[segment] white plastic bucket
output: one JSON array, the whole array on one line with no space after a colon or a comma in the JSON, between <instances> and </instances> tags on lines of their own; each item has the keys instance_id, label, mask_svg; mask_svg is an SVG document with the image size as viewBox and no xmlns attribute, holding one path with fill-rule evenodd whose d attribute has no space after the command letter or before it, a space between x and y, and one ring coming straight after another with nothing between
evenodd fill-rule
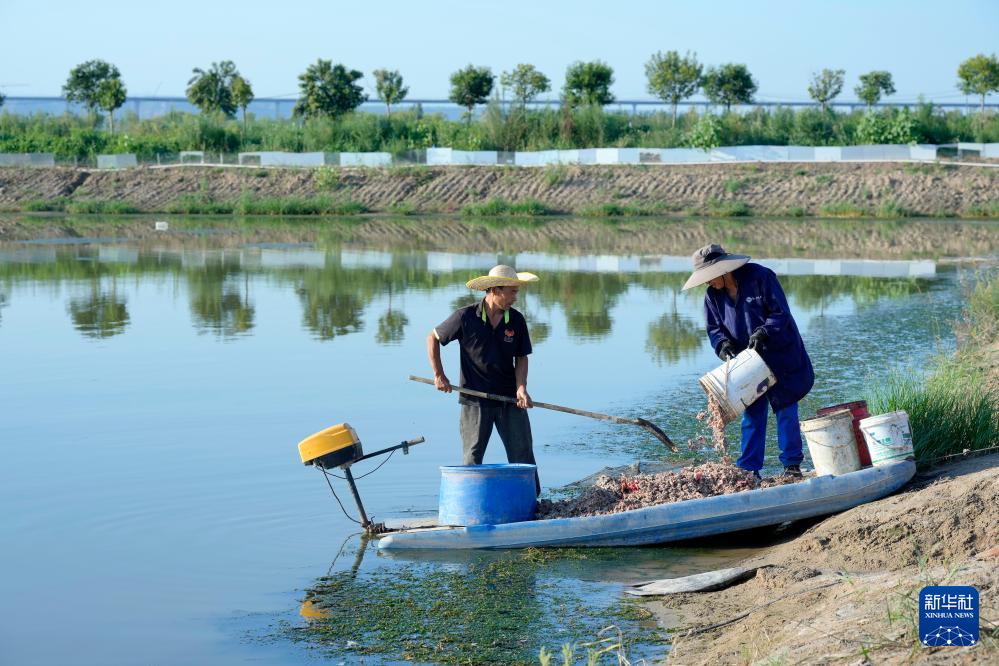
<instances>
[{"instance_id":1,"label":"white plastic bucket","mask_svg":"<svg viewBox=\"0 0 999 666\"><path fill-rule=\"evenodd\" d=\"M894 412L869 417L861 420L859 424L871 455L872 465L876 466L890 464L906 458L914 457L911 431L906 411L899 410Z\"/></svg>"},{"instance_id":2,"label":"white plastic bucket","mask_svg":"<svg viewBox=\"0 0 999 666\"><path fill-rule=\"evenodd\" d=\"M853 416L851 410L842 410L818 417L802 421L800 425L801 431L805 438L815 471L817 476L830 475L840 475L862 469L853 430Z\"/></svg>"},{"instance_id":3,"label":"white plastic bucket","mask_svg":"<svg viewBox=\"0 0 999 666\"><path fill-rule=\"evenodd\" d=\"M719 405L721 416L725 423L735 420L744 412L746 407L754 402L776 383L776 378L756 350L747 349L699 379L699 383L707 394L714 396Z\"/></svg>"}]
</instances>

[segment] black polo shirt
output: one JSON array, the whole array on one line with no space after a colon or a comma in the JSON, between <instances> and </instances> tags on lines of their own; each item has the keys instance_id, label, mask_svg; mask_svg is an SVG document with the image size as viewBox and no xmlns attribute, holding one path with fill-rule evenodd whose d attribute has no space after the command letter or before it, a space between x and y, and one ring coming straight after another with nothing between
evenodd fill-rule
<instances>
[{"instance_id":1,"label":"black polo shirt","mask_svg":"<svg viewBox=\"0 0 999 666\"><path fill-rule=\"evenodd\" d=\"M433 330L442 346L458 339L460 348L460 387L512 397L516 396L516 381L514 367L514 357L527 356L533 351L525 319L521 313L512 308L506 311L495 329L490 324L484 309L484 301L457 310ZM459 402L466 404L476 404L480 399L459 394Z\"/></svg>"}]
</instances>

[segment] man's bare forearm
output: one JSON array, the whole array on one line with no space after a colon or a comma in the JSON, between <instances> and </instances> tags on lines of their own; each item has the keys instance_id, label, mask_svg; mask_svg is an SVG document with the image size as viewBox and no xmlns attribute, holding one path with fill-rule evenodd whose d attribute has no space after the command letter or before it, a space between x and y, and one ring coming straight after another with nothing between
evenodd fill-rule
<instances>
[{"instance_id":1,"label":"man's bare forearm","mask_svg":"<svg viewBox=\"0 0 999 666\"><path fill-rule=\"evenodd\" d=\"M526 356L515 357L515 377L517 388L526 388L528 375L528 357Z\"/></svg>"},{"instance_id":2,"label":"man's bare forearm","mask_svg":"<svg viewBox=\"0 0 999 666\"><path fill-rule=\"evenodd\" d=\"M432 371L435 377L444 374L440 353L440 344L432 330L427 339L427 352Z\"/></svg>"}]
</instances>

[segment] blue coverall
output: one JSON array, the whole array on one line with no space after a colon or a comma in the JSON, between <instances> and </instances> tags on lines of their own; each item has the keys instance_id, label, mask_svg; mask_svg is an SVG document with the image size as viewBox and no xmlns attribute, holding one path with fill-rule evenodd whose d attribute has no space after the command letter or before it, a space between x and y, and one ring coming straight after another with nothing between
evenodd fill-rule
<instances>
[{"instance_id":1,"label":"blue coverall","mask_svg":"<svg viewBox=\"0 0 999 666\"><path fill-rule=\"evenodd\" d=\"M766 332L765 347L760 354L778 381L765 395L767 400L758 400L746 409L742 422L742 453L736 464L750 471L759 471L763 466L769 403L776 415L780 462L785 466L800 464L803 458L797 403L809 392L814 382L814 371L795 322L789 310L785 295L774 272L758 264L747 263L732 272L739 288L734 303L725 289L708 288L704 300L708 335L716 353L724 341L729 341L736 353L746 350L751 335L760 327Z\"/></svg>"}]
</instances>

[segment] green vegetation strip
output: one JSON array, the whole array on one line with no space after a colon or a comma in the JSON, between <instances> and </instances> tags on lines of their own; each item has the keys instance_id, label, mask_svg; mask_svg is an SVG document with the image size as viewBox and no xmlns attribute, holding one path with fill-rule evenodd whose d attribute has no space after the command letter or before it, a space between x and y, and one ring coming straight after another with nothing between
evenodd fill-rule
<instances>
[{"instance_id":1,"label":"green vegetation strip","mask_svg":"<svg viewBox=\"0 0 999 666\"><path fill-rule=\"evenodd\" d=\"M666 636L649 621L652 615L636 603L607 593L607 585L560 579L551 572L552 567L572 567L574 561L615 557L614 551L595 553L576 550L528 549L500 558L484 556L449 566L414 564L378 567L375 571L354 573L345 571L321 578L306 592L304 601L320 616L300 626L284 625L275 638L287 638L317 648L330 657L362 655L383 659L456 664L536 664L542 647L559 652L564 644L578 646L593 639L608 625L617 625L628 644L623 647L648 650L665 642Z\"/></svg>"},{"instance_id":2,"label":"green vegetation strip","mask_svg":"<svg viewBox=\"0 0 999 666\"><path fill-rule=\"evenodd\" d=\"M601 146L665 148L684 147L709 148L724 145L831 145L984 142L999 142L999 114L966 114L959 110L944 112L930 104L918 104L914 110L888 109L843 113L812 108L754 109L746 113L679 114L674 125L671 112L632 115L607 111L593 104L561 109L505 109L490 102L477 120L450 120L439 114L428 115L416 110L397 110L389 116L356 111L303 119L227 118L223 115L176 112L143 120L130 113L120 114L113 131L95 125L90 117L0 114L0 152L52 152L59 161L92 160L99 154L134 153L143 162L176 161L181 151L205 151L210 155L269 150L297 152L387 152L397 155L434 146L448 146L462 150L530 151ZM545 170L545 180L551 187L559 186L568 176L557 166ZM740 191L747 183L734 181L727 185L730 192ZM339 186L332 177L329 187Z\"/></svg>"},{"instance_id":3,"label":"green vegetation strip","mask_svg":"<svg viewBox=\"0 0 999 666\"><path fill-rule=\"evenodd\" d=\"M283 215L358 215L369 211L364 204L354 201L336 199L328 196L306 197L287 196L283 197L255 197L246 193L235 201L220 201L202 194L182 195L167 207L167 212L177 214L189 214L212 215L227 214L264 216Z\"/></svg>"},{"instance_id":4,"label":"green vegetation strip","mask_svg":"<svg viewBox=\"0 0 999 666\"><path fill-rule=\"evenodd\" d=\"M999 352L996 347L999 336L999 275L980 279L970 294L963 321L957 326L961 342L955 356L941 358L925 377L895 372L883 383L872 387L868 396L869 408L874 415L902 409L908 413L917 463L925 467L941 457L988 449L999 445Z\"/></svg>"}]
</instances>

